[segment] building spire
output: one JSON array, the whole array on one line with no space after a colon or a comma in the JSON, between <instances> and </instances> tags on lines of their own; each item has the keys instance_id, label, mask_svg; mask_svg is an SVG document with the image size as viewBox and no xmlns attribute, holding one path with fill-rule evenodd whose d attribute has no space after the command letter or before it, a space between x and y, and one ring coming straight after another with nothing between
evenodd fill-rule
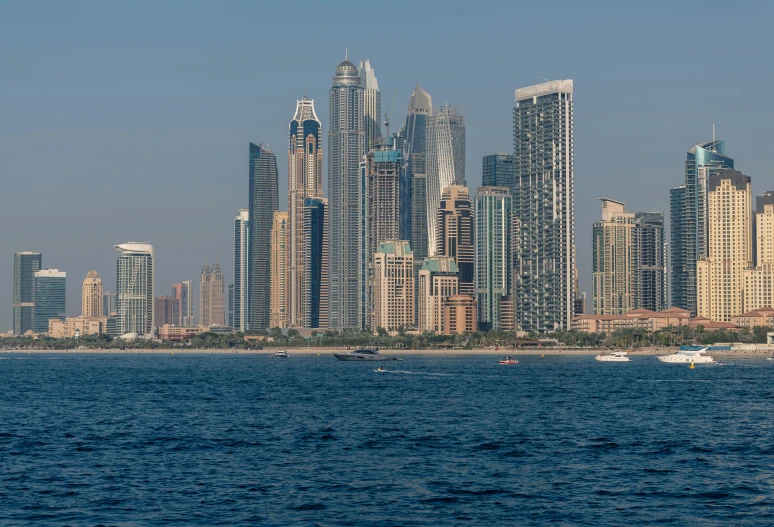
<instances>
[{"instance_id":1,"label":"building spire","mask_svg":"<svg viewBox=\"0 0 774 527\"><path fill-rule=\"evenodd\" d=\"M348 46L345 46L345 61L348 60Z\"/></svg>"}]
</instances>

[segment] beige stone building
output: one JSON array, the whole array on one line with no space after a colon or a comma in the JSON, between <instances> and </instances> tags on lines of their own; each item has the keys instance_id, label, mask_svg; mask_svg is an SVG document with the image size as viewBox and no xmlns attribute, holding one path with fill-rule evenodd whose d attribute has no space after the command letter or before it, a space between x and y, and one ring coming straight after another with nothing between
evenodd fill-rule
<instances>
[{"instance_id":1,"label":"beige stone building","mask_svg":"<svg viewBox=\"0 0 774 527\"><path fill-rule=\"evenodd\" d=\"M454 258L459 272L459 285L460 293L473 296L475 291L474 276L473 207L468 188L464 186L452 185L443 189L439 208L435 211L436 217L436 243L433 254L437 256L445 256Z\"/></svg>"},{"instance_id":2,"label":"beige stone building","mask_svg":"<svg viewBox=\"0 0 774 527\"><path fill-rule=\"evenodd\" d=\"M602 219L593 225L593 260L592 291L593 313L599 315L621 315L635 308L634 280L635 276L635 267L633 245L635 222L635 214L625 211L625 203L601 197L602 207Z\"/></svg>"},{"instance_id":3,"label":"beige stone building","mask_svg":"<svg viewBox=\"0 0 774 527\"><path fill-rule=\"evenodd\" d=\"M87 277L84 279L82 287L82 316L89 318L99 318L103 316L103 289L101 279L96 271L92 270L87 273Z\"/></svg>"},{"instance_id":4,"label":"beige stone building","mask_svg":"<svg viewBox=\"0 0 774 527\"><path fill-rule=\"evenodd\" d=\"M55 338L63 338L105 333L107 321L107 317L88 317L83 316L79 317L67 318L65 320L57 319L49 319L48 336Z\"/></svg>"},{"instance_id":5,"label":"beige stone building","mask_svg":"<svg viewBox=\"0 0 774 527\"><path fill-rule=\"evenodd\" d=\"M622 315L599 315L585 314L574 317L571 326L573 330L589 333L611 333L618 330L627 329L641 329L649 331L657 331L670 326L688 325L691 321L689 311L674 307L669 309L658 312L651 311L643 308L632 310Z\"/></svg>"},{"instance_id":6,"label":"beige stone building","mask_svg":"<svg viewBox=\"0 0 774 527\"><path fill-rule=\"evenodd\" d=\"M477 331L477 315L476 302L474 297L470 295L457 295L449 297L444 306L444 326L449 334L458 334Z\"/></svg>"},{"instance_id":7,"label":"beige stone building","mask_svg":"<svg viewBox=\"0 0 774 527\"><path fill-rule=\"evenodd\" d=\"M755 227L756 254L755 267L744 270L744 310L751 311L774 307L774 192L769 191L756 198Z\"/></svg>"},{"instance_id":8,"label":"beige stone building","mask_svg":"<svg viewBox=\"0 0 774 527\"><path fill-rule=\"evenodd\" d=\"M730 322L733 316L744 311L745 270L752 266L752 198L750 177L731 169L725 169L711 175L707 180L708 200L708 256L697 261L697 315L718 322Z\"/></svg>"},{"instance_id":9,"label":"beige stone building","mask_svg":"<svg viewBox=\"0 0 774 527\"><path fill-rule=\"evenodd\" d=\"M225 314L224 291L224 281L222 269L217 262L214 266L205 265L200 276L200 285L199 308L200 324L209 327L213 326L222 327L226 326Z\"/></svg>"},{"instance_id":10,"label":"beige stone building","mask_svg":"<svg viewBox=\"0 0 774 527\"><path fill-rule=\"evenodd\" d=\"M419 272L418 280L419 282L417 304L417 328L421 331L428 331L440 334L449 334L448 329L445 325L444 312L444 307L449 298L459 294L459 279L457 266L453 257L436 256L424 259L422 268Z\"/></svg>"},{"instance_id":11,"label":"beige stone building","mask_svg":"<svg viewBox=\"0 0 774 527\"><path fill-rule=\"evenodd\" d=\"M289 216L287 211L274 211L271 235L271 245L270 268L271 284L270 327L286 328L288 324L287 305L288 288L287 247L289 226L288 221Z\"/></svg>"},{"instance_id":12,"label":"beige stone building","mask_svg":"<svg viewBox=\"0 0 774 527\"><path fill-rule=\"evenodd\" d=\"M388 331L394 331L400 328L411 328L415 327L414 278L414 265L413 254L408 241L404 240L388 240L380 243L374 257L374 309L371 329L383 328Z\"/></svg>"}]
</instances>

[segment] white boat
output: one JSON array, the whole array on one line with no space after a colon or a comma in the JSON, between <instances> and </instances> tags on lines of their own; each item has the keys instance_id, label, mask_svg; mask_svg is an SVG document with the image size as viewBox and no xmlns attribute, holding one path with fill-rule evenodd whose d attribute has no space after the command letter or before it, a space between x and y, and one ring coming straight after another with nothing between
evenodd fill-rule
<instances>
[{"instance_id":1,"label":"white boat","mask_svg":"<svg viewBox=\"0 0 774 527\"><path fill-rule=\"evenodd\" d=\"M378 349L373 349L363 348L361 349L357 349L353 351L347 352L334 353L334 356L341 361L379 361L390 360L385 356L380 354Z\"/></svg>"},{"instance_id":2,"label":"white boat","mask_svg":"<svg viewBox=\"0 0 774 527\"><path fill-rule=\"evenodd\" d=\"M280 350L271 356L271 358L287 358L289 357L288 353L284 350Z\"/></svg>"},{"instance_id":3,"label":"white boat","mask_svg":"<svg viewBox=\"0 0 774 527\"><path fill-rule=\"evenodd\" d=\"M707 354L708 348L706 347L696 350L680 350L675 353L668 355L657 356L658 360L664 363L679 364L716 364L716 360Z\"/></svg>"},{"instance_id":4,"label":"white boat","mask_svg":"<svg viewBox=\"0 0 774 527\"><path fill-rule=\"evenodd\" d=\"M628 357L627 352L622 351L619 351L608 354L600 354L595 356L595 360L602 362L629 362L630 358Z\"/></svg>"}]
</instances>

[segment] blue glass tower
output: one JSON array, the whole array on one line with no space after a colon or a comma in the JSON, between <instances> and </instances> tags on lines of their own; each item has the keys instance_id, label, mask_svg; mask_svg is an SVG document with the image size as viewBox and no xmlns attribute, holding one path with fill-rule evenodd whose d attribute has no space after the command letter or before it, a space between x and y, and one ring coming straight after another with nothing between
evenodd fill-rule
<instances>
[{"instance_id":1,"label":"blue glass tower","mask_svg":"<svg viewBox=\"0 0 774 527\"><path fill-rule=\"evenodd\" d=\"M34 329L34 275L41 269L42 255L37 252L16 252L14 256L13 303L13 335L22 335L26 332Z\"/></svg>"},{"instance_id":2,"label":"blue glass tower","mask_svg":"<svg viewBox=\"0 0 774 527\"><path fill-rule=\"evenodd\" d=\"M55 269L45 269L34 273L34 296L35 300L34 313L34 333L48 333L50 319L57 319L64 320L66 316L66 273Z\"/></svg>"}]
</instances>

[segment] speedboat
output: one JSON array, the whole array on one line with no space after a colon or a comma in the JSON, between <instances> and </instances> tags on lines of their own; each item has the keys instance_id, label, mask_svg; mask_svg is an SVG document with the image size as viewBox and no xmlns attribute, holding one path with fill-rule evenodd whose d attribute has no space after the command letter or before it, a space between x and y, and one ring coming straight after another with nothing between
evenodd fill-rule
<instances>
[{"instance_id":1,"label":"speedboat","mask_svg":"<svg viewBox=\"0 0 774 527\"><path fill-rule=\"evenodd\" d=\"M629 362L630 358L628 357L627 352L622 351L619 351L608 354L600 354L595 356L595 360L603 362Z\"/></svg>"},{"instance_id":2,"label":"speedboat","mask_svg":"<svg viewBox=\"0 0 774 527\"><path fill-rule=\"evenodd\" d=\"M289 358L289 357L288 353L284 350L280 350L271 356L271 358Z\"/></svg>"},{"instance_id":3,"label":"speedboat","mask_svg":"<svg viewBox=\"0 0 774 527\"><path fill-rule=\"evenodd\" d=\"M679 364L717 364L714 358L707 354L708 347L698 349L682 349L673 354L667 355L657 356L658 360L664 363Z\"/></svg>"},{"instance_id":4,"label":"speedboat","mask_svg":"<svg viewBox=\"0 0 774 527\"><path fill-rule=\"evenodd\" d=\"M519 363L519 361L508 356L507 356L497 362L499 363L497 364L506 365L514 365Z\"/></svg>"},{"instance_id":5,"label":"speedboat","mask_svg":"<svg viewBox=\"0 0 774 527\"><path fill-rule=\"evenodd\" d=\"M380 361L389 360L387 356L381 355L377 349L361 348L363 349L358 349L348 352L344 352L334 353L334 356L341 361Z\"/></svg>"}]
</instances>

